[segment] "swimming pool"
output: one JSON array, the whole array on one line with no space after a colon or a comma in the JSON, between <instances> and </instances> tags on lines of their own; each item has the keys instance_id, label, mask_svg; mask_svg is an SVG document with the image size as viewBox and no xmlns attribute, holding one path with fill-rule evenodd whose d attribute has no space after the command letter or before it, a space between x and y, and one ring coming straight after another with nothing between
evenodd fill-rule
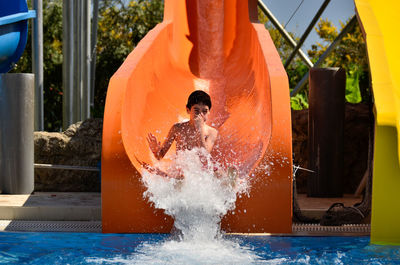
<instances>
[{"instance_id":1,"label":"swimming pool","mask_svg":"<svg viewBox=\"0 0 400 265\"><path fill-rule=\"evenodd\" d=\"M369 244L369 237L286 237L264 236L224 236L211 242L179 242L164 234L108 234L86 233L64 233L48 232L44 233L28 232L0 232L0 264L400 264L400 246L382 246Z\"/></svg>"}]
</instances>

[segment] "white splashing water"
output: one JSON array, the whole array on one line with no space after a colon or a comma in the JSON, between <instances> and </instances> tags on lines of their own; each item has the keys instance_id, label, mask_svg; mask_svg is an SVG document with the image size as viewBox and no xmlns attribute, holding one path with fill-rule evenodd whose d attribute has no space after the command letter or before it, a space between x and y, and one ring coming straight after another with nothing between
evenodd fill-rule
<instances>
[{"instance_id":1,"label":"white splashing water","mask_svg":"<svg viewBox=\"0 0 400 265\"><path fill-rule=\"evenodd\" d=\"M138 247L136 253L127 257L117 256L113 258L87 258L86 261L92 264L130 264L173 265L185 265L189 264L193 265L202 264L240 264L244 265L249 264L285 264L280 262L267 262L259 257L250 249L246 247L242 247L236 242L225 240L218 240L206 243L201 241L196 242L180 241L168 240L170 241L161 242L157 244L151 244L145 243Z\"/></svg>"},{"instance_id":2,"label":"white splashing water","mask_svg":"<svg viewBox=\"0 0 400 265\"><path fill-rule=\"evenodd\" d=\"M210 155L203 148L178 152L173 165L167 169L168 174L173 175L183 174L184 178L180 180L178 179L161 177L147 172L143 174L143 181L147 188L144 195L149 201L153 202L156 208L164 209L165 213L175 218L174 226L177 232L173 238L157 245L146 244L141 247L140 254L135 255L135 260L139 263L144 262L152 264L245 264L252 263L259 258L249 249L242 248L238 243L222 238L219 224L222 217L230 210L234 209L237 194L247 191L246 181L235 174L235 170L230 169L229 173L213 163Z\"/></svg>"},{"instance_id":3,"label":"white splashing water","mask_svg":"<svg viewBox=\"0 0 400 265\"><path fill-rule=\"evenodd\" d=\"M164 209L165 213L173 217L175 221L174 225L176 229L182 232L182 239L187 240L214 240L219 234L219 224L221 217L235 206L236 196L237 192L242 192L246 190L246 181L233 181L236 175L234 170L231 169L229 174L224 170L213 163L210 155L203 149L194 149L185 151L178 152L173 165L166 170L170 176L183 175L184 179L167 178L145 172L143 174L143 181L147 189L144 195L150 202L154 203L155 207L160 209Z\"/></svg>"},{"instance_id":4,"label":"white splashing water","mask_svg":"<svg viewBox=\"0 0 400 265\"><path fill-rule=\"evenodd\" d=\"M143 171L143 182L147 188L144 197L154 204L155 208L164 209L165 213L173 217L175 221L174 225L177 232L165 241L154 243L144 243L137 248L135 252L128 258L117 257L110 259L95 260L100 263L141 264L250 264L259 263L260 259L250 248L240 246L237 242L226 239L220 231L220 220L228 211L234 209L237 194L246 192L247 188L244 178L237 177L236 183L232 181L235 171L230 169L230 173L225 173L213 164L210 156L205 150L199 149L188 151L178 152L174 164L169 166L166 170L170 176L184 174L184 179L167 178Z\"/></svg>"}]
</instances>

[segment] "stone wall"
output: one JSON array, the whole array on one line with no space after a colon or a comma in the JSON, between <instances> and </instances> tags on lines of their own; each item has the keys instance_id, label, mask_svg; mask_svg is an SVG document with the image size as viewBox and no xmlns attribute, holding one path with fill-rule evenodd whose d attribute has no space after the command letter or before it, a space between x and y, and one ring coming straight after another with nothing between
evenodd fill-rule
<instances>
[{"instance_id":1,"label":"stone wall","mask_svg":"<svg viewBox=\"0 0 400 265\"><path fill-rule=\"evenodd\" d=\"M370 113L369 108L367 104L351 104L347 103L345 107L344 143L344 193L353 195L367 168L368 152L368 140ZM308 110L301 110L299 111L292 111L293 154L294 164L308 169ZM296 175L297 185L297 191L300 193L307 193L307 178L309 173L299 170Z\"/></svg>"},{"instance_id":2,"label":"stone wall","mask_svg":"<svg viewBox=\"0 0 400 265\"><path fill-rule=\"evenodd\" d=\"M46 164L83 166L97 167L101 159L102 119L89 119L72 125L65 131L60 133L54 132L34 132L34 143L35 163ZM48 169L35 169L35 191L60 191L91 192L96 192L100 191L100 176L98 172L70 170Z\"/></svg>"}]
</instances>

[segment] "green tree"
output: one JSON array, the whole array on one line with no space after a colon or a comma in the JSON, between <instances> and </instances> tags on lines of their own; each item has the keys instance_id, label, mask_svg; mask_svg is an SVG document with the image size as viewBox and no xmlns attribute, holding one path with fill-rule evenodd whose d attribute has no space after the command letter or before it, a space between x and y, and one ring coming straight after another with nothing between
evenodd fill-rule
<instances>
[{"instance_id":1,"label":"green tree","mask_svg":"<svg viewBox=\"0 0 400 265\"><path fill-rule=\"evenodd\" d=\"M103 117L105 98L109 81L112 75L121 65L130 52L135 48L138 43L147 33L152 28L162 21L163 15L163 0L133 0L129 1L117 0L106 0L101 2L99 10L98 38L97 49L97 55L95 93L95 103L94 116Z\"/></svg>"},{"instance_id":2,"label":"green tree","mask_svg":"<svg viewBox=\"0 0 400 265\"><path fill-rule=\"evenodd\" d=\"M96 117L102 117L104 109L105 98L109 80L112 75L119 67L141 39L146 35L146 33L162 20L163 14L163 0L104 0L100 1L99 14L98 39L96 50L97 55L96 68L95 97L95 106L91 113ZM63 60L62 51L62 0L43 0L43 24L44 82L44 129L47 131L59 131L62 126L62 64ZM32 49L31 40L31 31L30 29L26 48L21 58L12 72L32 72L32 62L31 53Z\"/></svg>"},{"instance_id":3,"label":"green tree","mask_svg":"<svg viewBox=\"0 0 400 265\"><path fill-rule=\"evenodd\" d=\"M369 86L369 75L368 60L366 50L366 45L360 28L358 24L356 24L351 31L344 36L337 48L334 51L325 61L321 67L341 67L345 69L347 77L346 82L346 100L351 103L358 103L362 101L368 101L371 95L371 92ZM338 36L338 32L335 26L327 19L321 19L317 25L316 30L322 41L312 45L312 48L308 52L311 57L316 60L325 52L331 42ZM344 29L345 24L341 22L341 29Z\"/></svg>"},{"instance_id":4,"label":"green tree","mask_svg":"<svg viewBox=\"0 0 400 265\"><path fill-rule=\"evenodd\" d=\"M307 66L297 55L290 64L286 70L288 76L289 82L290 92L293 90L303 77L309 70ZM299 110L308 108L308 93L309 91L308 86L308 82L303 89L299 91L296 95L290 98L291 108L295 110Z\"/></svg>"},{"instance_id":5,"label":"green tree","mask_svg":"<svg viewBox=\"0 0 400 265\"><path fill-rule=\"evenodd\" d=\"M44 93L44 129L48 131L59 131L62 125L62 59L62 0L43 0L43 37L44 89L43 87ZM12 72L32 72L32 62L31 53L32 49L31 30L29 32L26 48L21 58Z\"/></svg>"},{"instance_id":6,"label":"green tree","mask_svg":"<svg viewBox=\"0 0 400 265\"><path fill-rule=\"evenodd\" d=\"M360 28L357 24L342 40L336 48L320 67L341 67L345 69L347 74L346 85L346 101L353 103L357 103L361 101L369 101L371 94L369 86L369 69L365 43ZM313 62L315 63L338 35L338 32L334 25L327 19L321 19L315 29L322 41L313 45L308 54ZM280 34L271 24L262 12L259 9L259 19L260 23L264 23L266 28L269 32L280 55L283 63L293 49L286 42ZM307 73L308 68L298 56L296 56L286 70L288 75L290 90L293 90L300 80ZM291 98L291 108L298 109L308 108L308 84L306 87L295 96ZM289 33L294 40L298 41L298 37L293 33ZM341 22L341 30L346 25Z\"/></svg>"},{"instance_id":7,"label":"green tree","mask_svg":"<svg viewBox=\"0 0 400 265\"><path fill-rule=\"evenodd\" d=\"M271 37L283 63L285 63L285 59L288 58L293 49L283 37L280 33L272 24L265 15L259 8L258 11L258 16L260 23L264 24L266 28L269 32ZM297 55L292 61L286 70L288 75L290 91L294 89L297 84L308 70L308 68ZM291 107L294 109L299 109L308 108L308 89L304 89L295 96L291 98ZM293 33L289 31L289 35L295 40L297 41L300 39Z\"/></svg>"},{"instance_id":8,"label":"green tree","mask_svg":"<svg viewBox=\"0 0 400 265\"><path fill-rule=\"evenodd\" d=\"M260 23L263 24L268 31L281 58L283 59L288 57L292 49L292 48L283 37L280 33L272 24L259 7L258 9L258 18ZM293 33L289 32L289 34L292 38L296 39L296 37Z\"/></svg>"}]
</instances>

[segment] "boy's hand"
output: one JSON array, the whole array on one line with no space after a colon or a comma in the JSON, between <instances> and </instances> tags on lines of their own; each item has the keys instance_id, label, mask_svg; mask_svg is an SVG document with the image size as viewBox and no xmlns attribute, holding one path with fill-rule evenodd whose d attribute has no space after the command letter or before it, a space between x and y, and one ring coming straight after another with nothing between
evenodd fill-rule
<instances>
[{"instance_id":1,"label":"boy's hand","mask_svg":"<svg viewBox=\"0 0 400 265\"><path fill-rule=\"evenodd\" d=\"M156 157L158 156L158 153L161 148L161 144L156 138L153 134L149 133L147 137L147 140L149 144L149 146L151 150Z\"/></svg>"},{"instance_id":2,"label":"boy's hand","mask_svg":"<svg viewBox=\"0 0 400 265\"><path fill-rule=\"evenodd\" d=\"M196 129L200 131L203 128L204 124L204 118L202 114L198 114L194 119L194 122Z\"/></svg>"}]
</instances>

